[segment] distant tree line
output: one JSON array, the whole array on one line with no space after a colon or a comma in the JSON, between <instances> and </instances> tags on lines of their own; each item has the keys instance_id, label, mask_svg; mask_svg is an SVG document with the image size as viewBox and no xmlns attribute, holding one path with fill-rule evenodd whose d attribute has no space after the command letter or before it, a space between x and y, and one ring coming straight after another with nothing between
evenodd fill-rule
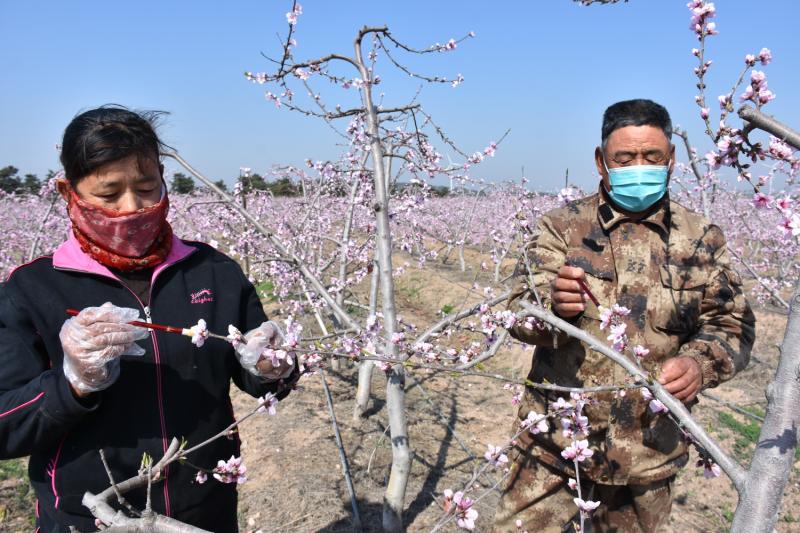
<instances>
[{"instance_id":1,"label":"distant tree line","mask_svg":"<svg viewBox=\"0 0 800 533\"><path fill-rule=\"evenodd\" d=\"M301 194L301 188L288 177L284 177L271 181L265 180L263 176L254 173L246 176L241 176L236 179L241 185L244 192L249 193L255 191L266 191L271 193L275 196L297 196ZM176 172L173 176L169 192L183 194L192 194L198 190L197 186L192 178L180 172ZM227 192L228 188L226 184L222 179L215 182L218 187Z\"/></svg>"},{"instance_id":2,"label":"distant tree line","mask_svg":"<svg viewBox=\"0 0 800 533\"><path fill-rule=\"evenodd\" d=\"M22 176L19 175L19 169L11 165L0 168L0 190L6 193L29 194L38 194L43 184L55 175L56 171L48 170L44 180L40 180L36 174L29 173Z\"/></svg>"},{"instance_id":3,"label":"distant tree line","mask_svg":"<svg viewBox=\"0 0 800 533\"><path fill-rule=\"evenodd\" d=\"M38 194L43 184L53 177L56 172L49 169L44 180L40 180L36 174L27 173L23 176L19 176L19 169L11 165L0 168L0 190L6 193L29 194ZM256 172L248 175L239 177L235 180L241 183L244 192L263 191L269 192L274 196L299 196L302 192L300 185L285 176L269 181ZM184 194L191 194L199 190L192 177L180 172L175 172L171 181L169 189L171 193ZM431 186L432 194L440 197L447 196L450 192L447 186ZM225 192L229 191L226 184L223 180L219 180L214 183ZM401 190L410 185L406 183L396 183L395 188ZM334 194L346 195L346 191L343 187L341 191L335 190Z\"/></svg>"}]
</instances>

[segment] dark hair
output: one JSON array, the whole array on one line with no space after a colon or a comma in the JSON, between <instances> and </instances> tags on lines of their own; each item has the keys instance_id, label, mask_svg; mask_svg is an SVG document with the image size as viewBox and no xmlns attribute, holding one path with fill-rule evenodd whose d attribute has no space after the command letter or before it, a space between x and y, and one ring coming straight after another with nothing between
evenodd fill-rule
<instances>
[{"instance_id":1,"label":"dark hair","mask_svg":"<svg viewBox=\"0 0 800 533\"><path fill-rule=\"evenodd\" d=\"M652 126L660 128L669 141L672 135L672 124L669 114L665 108L659 104L647 99L634 99L615 103L604 111L601 137L602 145L604 149L607 139L613 131L626 126Z\"/></svg>"},{"instance_id":2,"label":"dark hair","mask_svg":"<svg viewBox=\"0 0 800 533\"><path fill-rule=\"evenodd\" d=\"M156 111L132 111L120 105L105 105L98 108L83 112L74 117L65 130L61 150L60 159L67 179L73 187L84 177L105 164L134 155L140 158L150 158L159 161L161 148L169 147L160 141L155 130L160 117L167 113Z\"/></svg>"}]
</instances>

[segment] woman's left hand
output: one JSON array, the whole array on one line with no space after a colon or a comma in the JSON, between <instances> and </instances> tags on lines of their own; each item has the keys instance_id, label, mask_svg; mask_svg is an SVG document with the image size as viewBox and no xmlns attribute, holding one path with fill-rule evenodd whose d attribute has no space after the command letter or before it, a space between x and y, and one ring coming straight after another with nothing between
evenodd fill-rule
<instances>
[{"instance_id":1,"label":"woman's left hand","mask_svg":"<svg viewBox=\"0 0 800 533\"><path fill-rule=\"evenodd\" d=\"M273 381L288 377L295 368L296 362L281 347L284 341L284 336L278 325L271 321L263 323L258 327L248 332L244 335L245 342L236 346L236 351L240 364L251 373L264 379Z\"/></svg>"}]
</instances>

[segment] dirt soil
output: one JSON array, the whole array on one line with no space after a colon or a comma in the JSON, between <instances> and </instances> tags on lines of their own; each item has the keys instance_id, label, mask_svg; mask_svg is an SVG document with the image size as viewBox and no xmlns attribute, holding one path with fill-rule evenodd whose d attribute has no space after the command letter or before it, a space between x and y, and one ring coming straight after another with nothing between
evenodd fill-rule
<instances>
[{"instance_id":1,"label":"dirt soil","mask_svg":"<svg viewBox=\"0 0 800 533\"><path fill-rule=\"evenodd\" d=\"M320 375L302 380L300 387L278 406L278 416L259 415L247 421L241 430L248 481L240 487L240 530L250 532L352 532L351 510ZM408 531L429 531L442 515L437 500L445 489L459 490L471 477L476 464L480 464L487 445L506 441L516 416L510 392L502 389L502 382L478 377L443 376L415 370L407 383L407 412L410 443L414 453L404 517ZM391 464L383 374L376 369L373 378L373 393L368 418L354 420L353 413L357 368L345 364L341 370L326 372L355 487L364 530L380 531L383 492ZM482 293L471 288L476 279L481 287L489 284L489 273L459 270L455 264L417 270L412 263L398 280L399 308L406 322L432 324L443 306L459 307L482 299ZM736 503L735 491L726 477L705 480L693 457L678 477L675 490L675 499L668 532L712 532L728 530ZM744 409L764 409L764 390L774 372L786 317L772 310L760 309L757 313L757 344L749 367L731 381L714 390L713 394ZM24 461L0 461L0 531L31 531L32 500L25 480ZM705 397L693 411L706 427L736 457L745 461L754 448L750 438L754 430L745 417ZM531 350L505 347L486 366L485 370L523 378L530 366ZM786 492L777 531L800 531L799 513L800 487L796 462ZM476 505L479 515L475 531L489 531L498 497L497 491L486 491L499 477L499 472L491 471L479 480L475 494L487 493ZM241 415L252 410L255 400L233 388L234 409ZM451 523L444 531L457 529Z\"/></svg>"}]
</instances>

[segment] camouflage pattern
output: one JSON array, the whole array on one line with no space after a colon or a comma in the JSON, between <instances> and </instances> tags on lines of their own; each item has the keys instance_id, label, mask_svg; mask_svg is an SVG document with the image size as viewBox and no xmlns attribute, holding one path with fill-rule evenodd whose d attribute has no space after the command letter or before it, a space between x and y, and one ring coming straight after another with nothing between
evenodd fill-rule
<instances>
[{"instance_id":1,"label":"camouflage pattern","mask_svg":"<svg viewBox=\"0 0 800 533\"><path fill-rule=\"evenodd\" d=\"M604 308L616 303L632 310L626 321L630 347L640 344L650 350L642 365L657 378L660 367L669 357L688 356L700 363L704 389L726 381L747 365L754 338L755 318L742 293L740 277L731 269L725 240L720 228L666 197L650 215L636 222L614 209L602 191L545 214L526 249L528 264L522 268L508 308L519 312L519 300L536 301L527 280L531 279L544 306L550 308L549 290L559 268L566 263L585 269L587 285ZM589 444L595 453L585 464L585 478L607 485L644 485L673 476L688 460L687 447L676 425L663 414L653 414L638 391L628 391L623 397L610 392L591 395L599 401L583 409L590 422ZM576 387L627 383L628 376L621 367L567 335L527 328L520 322L510 332L517 340L536 345L529 380ZM572 441L551 425L549 433L535 435L539 459L566 473L572 468L561 460L560 453ZM528 387L518 413L521 420L531 411L546 413L548 404L567 394L541 391ZM573 320L578 327L603 340L609 331L601 331L599 309L587 299L585 311Z\"/></svg>"},{"instance_id":2,"label":"camouflage pattern","mask_svg":"<svg viewBox=\"0 0 800 533\"><path fill-rule=\"evenodd\" d=\"M580 524L579 514L573 500L578 494L567 487L568 475L551 466L535 455L538 448L528 437L525 443L517 446L512 452L511 468L503 488L504 495L496 512L493 531L498 532L558 533L576 530L571 526ZM582 495L584 499L602 502L585 524L585 530L593 532L654 532L659 530L667 523L671 507L674 476L646 484L625 486L597 484L590 481L582 482ZM522 521L521 529L516 526L516 520Z\"/></svg>"}]
</instances>

